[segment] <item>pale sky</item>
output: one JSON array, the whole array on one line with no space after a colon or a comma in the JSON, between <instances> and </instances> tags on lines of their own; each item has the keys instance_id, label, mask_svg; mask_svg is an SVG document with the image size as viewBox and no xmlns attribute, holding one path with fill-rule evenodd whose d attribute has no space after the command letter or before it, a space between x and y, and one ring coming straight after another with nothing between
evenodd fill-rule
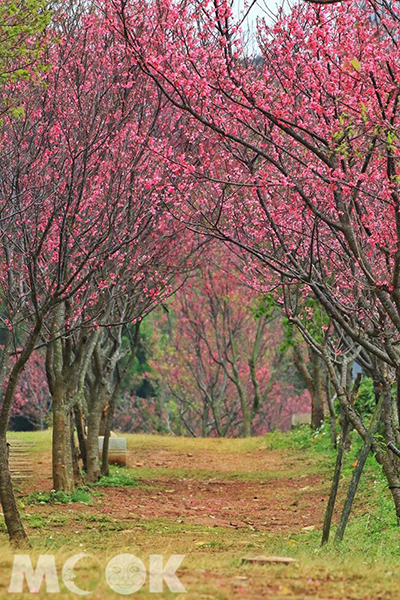
<instances>
[{"instance_id":1,"label":"pale sky","mask_svg":"<svg viewBox=\"0 0 400 600\"><path fill-rule=\"evenodd\" d=\"M243 16L251 5L250 11L243 25L243 29L249 31L250 40L248 41L254 40L254 34L256 19L263 16L267 22L271 22L271 16L277 12L278 6L282 6L284 4L284 0L256 0L254 6L252 0L234 0L234 5L238 15Z\"/></svg>"}]
</instances>

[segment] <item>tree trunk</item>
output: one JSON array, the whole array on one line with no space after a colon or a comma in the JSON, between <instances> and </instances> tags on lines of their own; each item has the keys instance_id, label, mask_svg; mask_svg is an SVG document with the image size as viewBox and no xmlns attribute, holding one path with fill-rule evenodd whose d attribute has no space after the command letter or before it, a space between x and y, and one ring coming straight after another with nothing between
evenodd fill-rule
<instances>
[{"instance_id":1,"label":"tree trunk","mask_svg":"<svg viewBox=\"0 0 400 600\"><path fill-rule=\"evenodd\" d=\"M83 466L83 468L86 472L87 468L87 462L86 439L84 420L84 417L81 404L78 404L75 408L75 418L78 440L80 456Z\"/></svg>"},{"instance_id":2,"label":"tree trunk","mask_svg":"<svg viewBox=\"0 0 400 600\"><path fill-rule=\"evenodd\" d=\"M336 421L336 417L334 409L334 403L333 405L334 399L330 396L329 391L326 394L329 412L330 418L330 427L331 441L332 447L333 449L337 449L337 440Z\"/></svg>"},{"instance_id":3,"label":"tree trunk","mask_svg":"<svg viewBox=\"0 0 400 600\"><path fill-rule=\"evenodd\" d=\"M322 361L315 351L309 347L309 356L311 363L311 370L299 344L295 343L293 350L293 354L294 362L306 385L311 397L311 428L315 430L320 428L324 420L324 396L322 370Z\"/></svg>"},{"instance_id":4,"label":"tree trunk","mask_svg":"<svg viewBox=\"0 0 400 600\"><path fill-rule=\"evenodd\" d=\"M243 437L248 438L246 437L251 437L252 433L252 429L251 427L252 423L251 414L245 401L242 403L243 425Z\"/></svg>"},{"instance_id":5,"label":"tree trunk","mask_svg":"<svg viewBox=\"0 0 400 600\"><path fill-rule=\"evenodd\" d=\"M75 442L74 427L74 416L71 411L69 422L70 422L70 434L71 446L72 462L72 466L74 481L75 486L79 486L83 484L83 479L81 473L79 463L79 454L78 449Z\"/></svg>"},{"instance_id":6,"label":"tree trunk","mask_svg":"<svg viewBox=\"0 0 400 600\"><path fill-rule=\"evenodd\" d=\"M397 369L396 378L396 399L397 413L398 421L396 425L396 428L400 430L400 369Z\"/></svg>"},{"instance_id":7,"label":"tree trunk","mask_svg":"<svg viewBox=\"0 0 400 600\"><path fill-rule=\"evenodd\" d=\"M381 462L383 470L387 479L389 484L389 488L394 502L397 519L398 519L400 523L400 479L398 469L397 459L385 453L383 457L379 462Z\"/></svg>"},{"instance_id":8,"label":"tree trunk","mask_svg":"<svg viewBox=\"0 0 400 600\"><path fill-rule=\"evenodd\" d=\"M104 436L105 435L105 431L107 419L107 417L109 409L109 405L107 402L107 404L102 412L101 419L99 434L100 436Z\"/></svg>"},{"instance_id":9,"label":"tree trunk","mask_svg":"<svg viewBox=\"0 0 400 600\"><path fill-rule=\"evenodd\" d=\"M399 466L397 457L391 451L381 454L377 454L377 458L381 463L389 484L389 488L391 492L395 506L397 518L400 520L400 485ZM396 443L396 437L393 427L398 424L393 424L392 419L393 415L391 407L392 399L390 386L386 386L384 393L383 415L385 426L385 435L387 443Z\"/></svg>"},{"instance_id":10,"label":"tree trunk","mask_svg":"<svg viewBox=\"0 0 400 600\"><path fill-rule=\"evenodd\" d=\"M332 482L331 489L324 520L323 531L321 545L326 544L329 540L331 526L336 500L338 490L342 471L343 462L345 447L345 441L349 426L348 420L344 414L343 417L341 432L341 438L337 454L333 479Z\"/></svg>"},{"instance_id":11,"label":"tree trunk","mask_svg":"<svg viewBox=\"0 0 400 600\"><path fill-rule=\"evenodd\" d=\"M17 547L28 545L28 539L23 526L15 498L10 474L8 456L8 447L5 432L0 435L0 499L3 510L5 522L11 544Z\"/></svg>"},{"instance_id":12,"label":"tree trunk","mask_svg":"<svg viewBox=\"0 0 400 600\"><path fill-rule=\"evenodd\" d=\"M208 434L208 412L209 410L207 400L203 405L202 419L201 422L201 437L206 438Z\"/></svg>"},{"instance_id":13,"label":"tree trunk","mask_svg":"<svg viewBox=\"0 0 400 600\"><path fill-rule=\"evenodd\" d=\"M66 409L66 391L64 387L59 386L54 390L53 401L53 438L52 442L53 458L53 488L57 491L61 490L68 493L74 490L74 481L72 463L70 417Z\"/></svg>"},{"instance_id":14,"label":"tree trunk","mask_svg":"<svg viewBox=\"0 0 400 600\"><path fill-rule=\"evenodd\" d=\"M312 365L312 376L314 392L312 396L311 428L315 430L320 428L324 421L324 414L325 394L323 382L323 365L322 360L314 350L310 349L310 353Z\"/></svg>"},{"instance_id":15,"label":"tree trunk","mask_svg":"<svg viewBox=\"0 0 400 600\"><path fill-rule=\"evenodd\" d=\"M134 337L132 341L130 356L123 370L121 371L117 362L115 372L117 381L116 382L109 401L109 405L105 427L102 454L101 475L109 475L109 443L110 435L117 403L117 398L123 381L132 365L135 358L139 340L140 322L138 319L135 326Z\"/></svg>"},{"instance_id":16,"label":"tree trunk","mask_svg":"<svg viewBox=\"0 0 400 600\"><path fill-rule=\"evenodd\" d=\"M102 454L101 475L105 476L109 475L109 441L117 402L116 399L116 394L114 393L111 398L109 402L109 408L105 425Z\"/></svg>"},{"instance_id":17,"label":"tree trunk","mask_svg":"<svg viewBox=\"0 0 400 600\"><path fill-rule=\"evenodd\" d=\"M13 488L9 466L9 455L7 441L7 432L15 391L18 381L21 372L32 353L37 339L40 333L42 325L42 317L38 318L34 328L29 336L23 349L13 367L9 375L7 385L4 394L1 393L3 383L8 366L8 359L10 348L11 338L11 334L8 332L3 349L3 356L0 365L0 398L1 402L0 423L0 500L11 545L18 547L28 545L28 539L24 529L15 498Z\"/></svg>"},{"instance_id":18,"label":"tree trunk","mask_svg":"<svg viewBox=\"0 0 400 600\"><path fill-rule=\"evenodd\" d=\"M101 478L101 473L99 457L99 436L102 416L103 402L100 406L93 407L88 417L88 424L86 445L87 451L87 467L86 471L87 475L87 481L93 483L97 482Z\"/></svg>"},{"instance_id":19,"label":"tree trunk","mask_svg":"<svg viewBox=\"0 0 400 600\"><path fill-rule=\"evenodd\" d=\"M224 437L224 433L222 428L219 410L218 402L214 397L211 401L211 408L214 419L215 426L218 437Z\"/></svg>"},{"instance_id":20,"label":"tree trunk","mask_svg":"<svg viewBox=\"0 0 400 600\"><path fill-rule=\"evenodd\" d=\"M238 358L235 339L230 328L229 329L229 339L231 347L232 357L231 365L232 371L232 376L230 377L234 382L238 392L241 409L243 422L243 426L242 433L244 438L251 437L252 431L252 414L247 402L247 394L244 389L242 383L239 372L238 363Z\"/></svg>"},{"instance_id":21,"label":"tree trunk","mask_svg":"<svg viewBox=\"0 0 400 600\"><path fill-rule=\"evenodd\" d=\"M400 521L400 479L397 458L390 452L384 452L378 442L372 437L371 448L375 455L377 462L382 465L383 471L388 481L390 490L392 495L398 520ZM348 420L364 440L366 439L368 432L360 416L355 410L351 401L347 398L345 390L337 382L335 386L340 405ZM387 443L391 435L392 425L388 419L388 413L392 413L387 408L387 403L390 402L391 393L390 384L383 384L385 399L385 403L383 409ZM327 365L333 381L336 377L332 364L325 354ZM354 397L358 390L359 373L354 384L352 396ZM375 390L376 396L379 392L379 379L374 378Z\"/></svg>"},{"instance_id":22,"label":"tree trunk","mask_svg":"<svg viewBox=\"0 0 400 600\"><path fill-rule=\"evenodd\" d=\"M368 432L362 449L359 455L356 467L353 473L352 479L349 486L348 492L341 516L337 531L335 537L335 542L342 541L350 514L361 476L367 459L370 452L373 438L378 428L381 417L383 402L383 395L378 401L373 414Z\"/></svg>"}]
</instances>

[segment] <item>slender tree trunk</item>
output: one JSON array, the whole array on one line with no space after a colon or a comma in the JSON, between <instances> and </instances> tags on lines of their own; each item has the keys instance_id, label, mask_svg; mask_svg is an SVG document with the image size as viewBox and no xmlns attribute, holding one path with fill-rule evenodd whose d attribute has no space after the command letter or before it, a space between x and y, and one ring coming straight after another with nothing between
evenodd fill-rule
<instances>
[{"instance_id":1,"label":"slender tree trunk","mask_svg":"<svg viewBox=\"0 0 400 600\"><path fill-rule=\"evenodd\" d=\"M382 465L382 469L387 479L395 507L396 515L400 522L400 482L398 462L395 456L390 452L383 452L378 443L372 440L371 448L375 455L377 462ZM353 425L360 434L365 439L367 433L362 427L358 416L352 407L345 403L342 404L347 413L348 417L353 419Z\"/></svg>"},{"instance_id":2,"label":"slender tree trunk","mask_svg":"<svg viewBox=\"0 0 400 600\"><path fill-rule=\"evenodd\" d=\"M9 467L8 454L8 448L6 436L3 432L0 435L0 498L6 526L11 544L17 547L23 546L28 544L28 539L23 526L14 494Z\"/></svg>"},{"instance_id":3,"label":"slender tree trunk","mask_svg":"<svg viewBox=\"0 0 400 600\"><path fill-rule=\"evenodd\" d=\"M333 479L332 481L331 490L325 515L323 529L321 544L322 545L326 544L329 540L331 526L338 489L342 470L345 447L345 441L349 426L348 420L344 414L342 418L341 438L337 454Z\"/></svg>"},{"instance_id":4,"label":"slender tree trunk","mask_svg":"<svg viewBox=\"0 0 400 600\"><path fill-rule=\"evenodd\" d=\"M81 473L79 463L79 452L75 442L74 421L74 415L72 410L69 418L70 428L71 452L72 458L72 468L74 480L74 484L79 487L83 483L83 479Z\"/></svg>"},{"instance_id":5,"label":"slender tree trunk","mask_svg":"<svg viewBox=\"0 0 400 600\"><path fill-rule=\"evenodd\" d=\"M125 367L121 370L117 362L115 372L117 381L116 382L109 401L109 408L106 421L104 434L102 455L101 474L104 475L109 475L109 443L110 435L116 409L118 395L120 391L122 383L132 365L136 355L139 339L140 325L141 321L137 321L135 326L134 337L132 343L130 355Z\"/></svg>"},{"instance_id":6,"label":"slender tree trunk","mask_svg":"<svg viewBox=\"0 0 400 600\"><path fill-rule=\"evenodd\" d=\"M202 418L201 423L201 435L203 438L207 437L208 431L208 426L207 428L208 422L208 403L206 402L203 406Z\"/></svg>"},{"instance_id":7,"label":"slender tree trunk","mask_svg":"<svg viewBox=\"0 0 400 600\"><path fill-rule=\"evenodd\" d=\"M243 418L243 437L248 438L246 437L251 437L252 433L251 413L249 409L245 400L244 398L242 403L241 401L242 414Z\"/></svg>"},{"instance_id":8,"label":"slender tree trunk","mask_svg":"<svg viewBox=\"0 0 400 600\"><path fill-rule=\"evenodd\" d=\"M80 457L82 461L84 471L88 470L87 469L87 461L86 442L86 438L84 421L84 417L81 404L79 403L75 408L75 419L77 432Z\"/></svg>"},{"instance_id":9,"label":"slender tree trunk","mask_svg":"<svg viewBox=\"0 0 400 600\"><path fill-rule=\"evenodd\" d=\"M350 383L344 388L338 389L339 400L342 397L341 408L341 437L339 447L337 451L337 457L331 491L325 516L321 546L328 542L334 509L342 470L344 455L346 449L347 439L350 428L351 422L348 409L349 407L354 413L354 402L360 386L362 376L359 372L354 382L352 389L350 389ZM328 366L332 367L331 363L328 363Z\"/></svg>"},{"instance_id":10,"label":"slender tree trunk","mask_svg":"<svg viewBox=\"0 0 400 600\"><path fill-rule=\"evenodd\" d=\"M381 417L383 402L383 395L376 405L369 429L365 439L363 447L359 455L357 463L349 487L347 496L335 537L335 541L341 541L343 538L354 500L358 486L366 461L371 449L372 440L378 428Z\"/></svg>"},{"instance_id":11,"label":"slender tree trunk","mask_svg":"<svg viewBox=\"0 0 400 600\"><path fill-rule=\"evenodd\" d=\"M322 360L315 351L311 349L310 353L312 365L312 376L314 392L312 399L312 404L311 427L315 430L320 428L324 421L324 405L325 395L323 381L323 365Z\"/></svg>"},{"instance_id":12,"label":"slender tree trunk","mask_svg":"<svg viewBox=\"0 0 400 600\"><path fill-rule=\"evenodd\" d=\"M54 390L53 399L53 438L52 442L53 458L53 488L57 491L61 490L68 493L74 490L74 481L72 463L70 418L66 408L66 392L65 387L60 385Z\"/></svg>"},{"instance_id":13,"label":"slender tree trunk","mask_svg":"<svg viewBox=\"0 0 400 600\"><path fill-rule=\"evenodd\" d=\"M32 353L37 339L40 333L42 325L42 318L38 318L34 328L29 336L23 349L11 370L4 394L0 394L2 401L0 416L0 499L3 511L5 521L11 545L18 547L29 544L26 533L24 529L15 498L13 488L9 466L9 454L7 442L7 433L14 396L19 377L21 372ZM4 345L1 366L0 391L3 383L3 378L8 367L8 355L10 348L10 334L8 334Z\"/></svg>"},{"instance_id":14,"label":"slender tree trunk","mask_svg":"<svg viewBox=\"0 0 400 600\"><path fill-rule=\"evenodd\" d=\"M233 378L232 377L238 392L242 415L243 423L242 433L244 438L251 437L252 431L252 414L247 402L248 398L241 381L239 372L238 363L236 343L232 330L229 328L228 334L231 347L232 357L231 365Z\"/></svg>"},{"instance_id":15,"label":"slender tree trunk","mask_svg":"<svg viewBox=\"0 0 400 600\"><path fill-rule=\"evenodd\" d=\"M101 476L101 473L99 457L99 436L104 403L102 401L99 405L92 407L88 419L87 439L86 443L87 453L87 467L86 471L87 475L87 481L93 483L99 480Z\"/></svg>"},{"instance_id":16,"label":"slender tree trunk","mask_svg":"<svg viewBox=\"0 0 400 600\"><path fill-rule=\"evenodd\" d=\"M377 462L382 465L383 471L387 479L395 507L397 517L400 522L400 479L397 458L389 451L385 453L376 441L372 438L371 448L375 455ZM335 386L341 407L349 421L364 440L368 432L359 414L355 411L351 401L347 398L345 390L337 382ZM333 381L336 376L331 362L327 356L326 361ZM385 428L387 425L387 412L384 405L384 410ZM384 392L387 399L390 395L390 387ZM389 423L389 433L386 429L386 436L387 442L391 427ZM356 387L358 377L353 385ZM379 381L374 382L378 388Z\"/></svg>"},{"instance_id":17,"label":"slender tree trunk","mask_svg":"<svg viewBox=\"0 0 400 600\"><path fill-rule=\"evenodd\" d=\"M334 409L333 400L332 398L328 397L328 403L330 419L331 439L332 448L337 450L337 438L336 421L336 417Z\"/></svg>"},{"instance_id":18,"label":"slender tree trunk","mask_svg":"<svg viewBox=\"0 0 400 600\"><path fill-rule=\"evenodd\" d=\"M391 492L395 506L397 518L400 520L400 484L399 467L398 458L391 451L376 455L377 458L381 463L389 484L389 488ZM387 443L395 444L396 442L395 428L398 423L393 423L392 401L390 385L384 390L383 418L385 426L385 435Z\"/></svg>"},{"instance_id":19,"label":"slender tree trunk","mask_svg":"<svg viewBox=\"0 0 400 600\"><path fill-rule=\"evenodd\" d=\"M397 369L396 378L396 397L397 415L398 419L397 426L398 430L400 430L400 379L400 369Z\"/></svg>"},{"instance_id":20,"label":"slender tree trunk","mask_svg":"<svg viewBox=\"0 0 400 600\"><path fill-rule=\"evenodd\" d=\"M318 368L318 356L311 348L309 351L309 355L311 359L311 374L309 369L308 362L305 358L299 343L295 343L293 350L293 354L294 362L306 385L311 397L311 428L315 430L320 427L324 419L321 393L318 388L321 384L320 370ZM317 376L317 382L315 379Z\"/></svg>"},{"instance_id":21,"label":"slender tree trunk","mask_svg":"<svg viewBox=\"0 0 400 600\"><path fill-rule=\"evenodd\" d=\"M99 434L100 436L104 436L105 432L106 423L107 419L108 409L109 411L109 405L107 404L102 412L101 416L101 420Z\"/></svg>"},{"instance_id":22,"label":"slender tree trunk","mask_svg":"<svg viewBox=\"0 0 400 600\"><path fill-rule=\"evenodd\" d=\"M211 404L212 413L214 418L215 427L218 435L220 438L224 436L223 430L222 428L220 416L218 403L216 399L212 399Z\"/></svg>"},{"instance_id":23,"label":"slender tree trunk","mask_svg":"<svg viewBox=\"0 0 400 600\"><path fill-rule=\"evenodd\" d=\"M105 476L109 475L109 442L113 421L116 408L116 394L114 393L111 398L109 402L109 408L105 425L102 454L101 474Z\"/></svg>"},{"instance_id":24,"label":"slender tree trunk","mask_svg":"<svg viewBox=\"0 0 400 600\"><path fill-rule=\"evenodd\" d=\"M395 507L396 515L400 523L400 480L397 459L391 456L387 453L382 453L383 455L379 462L381 462L383 470L388 481L389 485L390 492L391 492Z\"/></svg>"},{"instance_id":25,"label":"slender tree trunk","mask_svg":"<svg viewBox=\"0 0 400 600\"><path fill-rule=\"evenodd\" d=\"M63 344L60 338L56 336L54 340L48 344L46 356L46 371L49 387L53 400L53 486L55 490L70 492L74 489L74 478L73 455L71 444L71 429L73 421L71 414L72 410L82 397L88 368L89 368L92 355L100 334L99 328L88 335L82 331L75 348L72 348L71 339L67 337ZM52 332L57 332L63 329L68 306L64 303L58 307L53 316Z\"/></svg>"}]
</instances>

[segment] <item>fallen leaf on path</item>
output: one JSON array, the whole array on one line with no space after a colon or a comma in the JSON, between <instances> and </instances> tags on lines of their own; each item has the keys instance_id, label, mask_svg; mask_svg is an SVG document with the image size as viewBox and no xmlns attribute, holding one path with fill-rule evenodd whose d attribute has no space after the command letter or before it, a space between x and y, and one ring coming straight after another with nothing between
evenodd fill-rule
<instances>
[{"instance_id":1,"label":"fallen leaf on path","mask_svg":"<svg viewBox=\"0 0 400 600\"><path fill-rule=\"evenodd\" d=\"M285 586L279 586L279 591L280 595L288 595L292 594L292 590Z\"/></svg>"},{"instance_id":2,"label":"fallen leaf on path","mask_svg":"<svg viewBox=\"0 0 400 600\"><path fill-rule=\"evenodd\" d=\"M195 545L198 547L205 546L203 545L207 545L211 542L203 541L200 541L195 543Z\"/></svg>"}]
</instances>

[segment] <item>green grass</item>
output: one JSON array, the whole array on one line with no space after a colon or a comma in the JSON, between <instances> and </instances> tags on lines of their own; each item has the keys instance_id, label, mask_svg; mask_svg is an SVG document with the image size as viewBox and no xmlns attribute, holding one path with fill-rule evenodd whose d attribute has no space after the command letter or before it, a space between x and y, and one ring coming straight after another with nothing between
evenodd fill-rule
<instances>
[{"instance_id":1,"label":"green grass","mask_svg":"<svg viewBox=\"0 0 400 600\"><path fill-rule=\"evenodd\" d=\"M110 472L108 476L102 476L98 482L91 484L90 483L91 487L104 487L108 488L117 487L128 487L133 488L138 486L137 479L133 474L131 470L115 466L110 466Z\"/></svg>"},{"instance_id":2,"label":"green grass","mask_svg":"<svg viewBox=\"0 0 400 600\"><path fill-rule=\"evenodd\" d=\"M70 493L68 493L61 491L41 492L34 492L28 495L23 498L23 503L30 505L49 504L66 504L73 503L92 504L92 495L87 489L79 488Z\"/></svg>"},{"instance_id":3,"label":"green grass","mask_svg":"<svg viewBox=\"0 0 400 600\"><path fill-rule=\"evenodd\" d=\"M32 544L32 562L38 554L55 553L57 565L62 566L66 556L85 551L98 558L103 569L111 557L124 552L135 554L146 563L150 554L186 554L180 574L192 600L214 599L229 600L270 597L276 600L308 598L319 598L363 600L397 600L400 574L400 533L389 490L383 475L373 456L368 459L344 541L338 546L331 541L325 548L320 548L321 522L315 522L315 530L290 532L283 530L256 531L183 522L173 517L141 517L135 508L129 508L129 501L136 505L135 488L163 491L166 485L173 487L173 479L241 481L251 486L253 481L266 481L269 493L274 494L273 480L292 476L301 487L301 477L322 475L324 481L316 484L327 496L336 454L331 446L328 426L313 435L306 426L285 434L273 433L265 437L246 440L200 440L155 436L127 436L129 450L147 465L151 464L152 451L162 450L171 453L171 457L193 452L193 468L166 467L112 468L109 476L88 491L85 487L78 493L97 495L102 486L109 499L113 487L126 487L127 506L119 519L107 512L106 497L100 498L91 506L74 507L72 497L54 499L54 494L39 492L21 498L23 516ZM255 470L222 471L209 469L203 456L218 454L223 462L224 455L231 454L239 454L254 453ZM7 589L13 554L7 549L6 538L0 523L0 599L8 598ZM361 444L360 440L353 432L351 450L346 454L336 519L340 510ZM290 567L242 564L241 558L260 554L291 556L299 561ZM261 452L282 458L282 469L261 472L256 465ZM144 587L135 597L143 599L178 597L172 594L153 595ZM50 432L39 432L39 444L49 452ZM106 600L116 597L104 584L97 593ZM287 499L289 512L291 503L299 492L293 489ZM82 568L83 575L89 582L92 577L90 569ZM201 454L203 468L196 467L196 453ZM63 589L62 596L66 600L77 597ZM273 502L267 516L273 516ZM47 597L44 591L38 597Z\"/></svg>"},{"instance_id":4,"label":"green grass","mask_svg":"<svg viewBox=\"0 0 400 600\"><path fill-rule=\"evenodd\" d=\"M44 431L24 432L8 432L7 436L9 442L12 446L14 440L20 440L31 445L31 453L44 452L49 449L49 445L51 445L51 430L49 429Z\"/></svg>"},{"instance_id":5,"label":"green grass","mask_svg":"<svg viewBox=\"0 0 400 600\"><path fill-rule=\"evenodd\" d=\"M370 453L362 475L352 513L349 520L344 539L340 544L336 545L332 542L322 549L319 548L321 533L319 529L304 535L291 536L295 542L293 546L297 546L322 556L330 557L336 561L359 558L365 564L372 564L382 559L394 565L400 555L400 529L387 481L380 466ZM308 457L317 461L320 471L326 473L328 491L337 453L331 446L329 425L325 425L318 431L311 435L308 427L301 427L287 434L274 433L267 436L267 448L272 449L282 449L293 448L304 453ZM336 509L336 517L339 513L362 445L362 439L353 431L351 435L351 448L345 455L340 487L341 496ZM335 529L333 525L331 538L334 537Z\"/></svg>"},{"instance_id":6,"label":"green grass","mask_svg":"<svg viewBox=\"0 0 400 600\"><path fill-rule=\"evenodd\" d=\"M46 526L47 522L47 519L43 516L39 514L26 514L22 515L23 519L26 520L29 526L35 529L39 529Z\"/></svg>"},{"instance_id":7,"label":"green grass","mask_svg":"<svg viewBox=\"0 0 400 600\"><path fill-rule=\"evenodd\" d=\"M172 479L185 480L210 481L208 480L220 481L263 482L282 479L288 477L294 477L298 475L297 471L293 469L288 469L287 471L265 470L259 472L255 471L244 471L230 472L214 470L203 468L196 469L165 467L145 467L137 470L134 474L138 482L143 482L155 480L162 480L167 481Z\"/></svg>"},{"instance_id":8,"label":"green grass","mask_svg":"<svg viewBox=\"0 0 400 600\"><path fill-rule=\"evenodd\" d=\"M87 522L96 523L111 523L112 519L107 515L91 514L86 514L83 516L79 518L83 519Z\"/></svg>"},{"instance_id":9,"label":"green grass","mask_svg":"<svg viewBox=\"0 0 400 600\"><path fill-rule=\"evenodd\" d=\"M264 438L248 438L244 439L220 438L193 438L174 436L166 436L142 434L120 434L127 438L127 449L134 452L137 449L141 451L146 450L150 451L154 449L186 453L190 452L197 453L212 450L213 453L223 453L227 452L240 454L257 450L263 443Z\"/></svg>"}]
</instances>

